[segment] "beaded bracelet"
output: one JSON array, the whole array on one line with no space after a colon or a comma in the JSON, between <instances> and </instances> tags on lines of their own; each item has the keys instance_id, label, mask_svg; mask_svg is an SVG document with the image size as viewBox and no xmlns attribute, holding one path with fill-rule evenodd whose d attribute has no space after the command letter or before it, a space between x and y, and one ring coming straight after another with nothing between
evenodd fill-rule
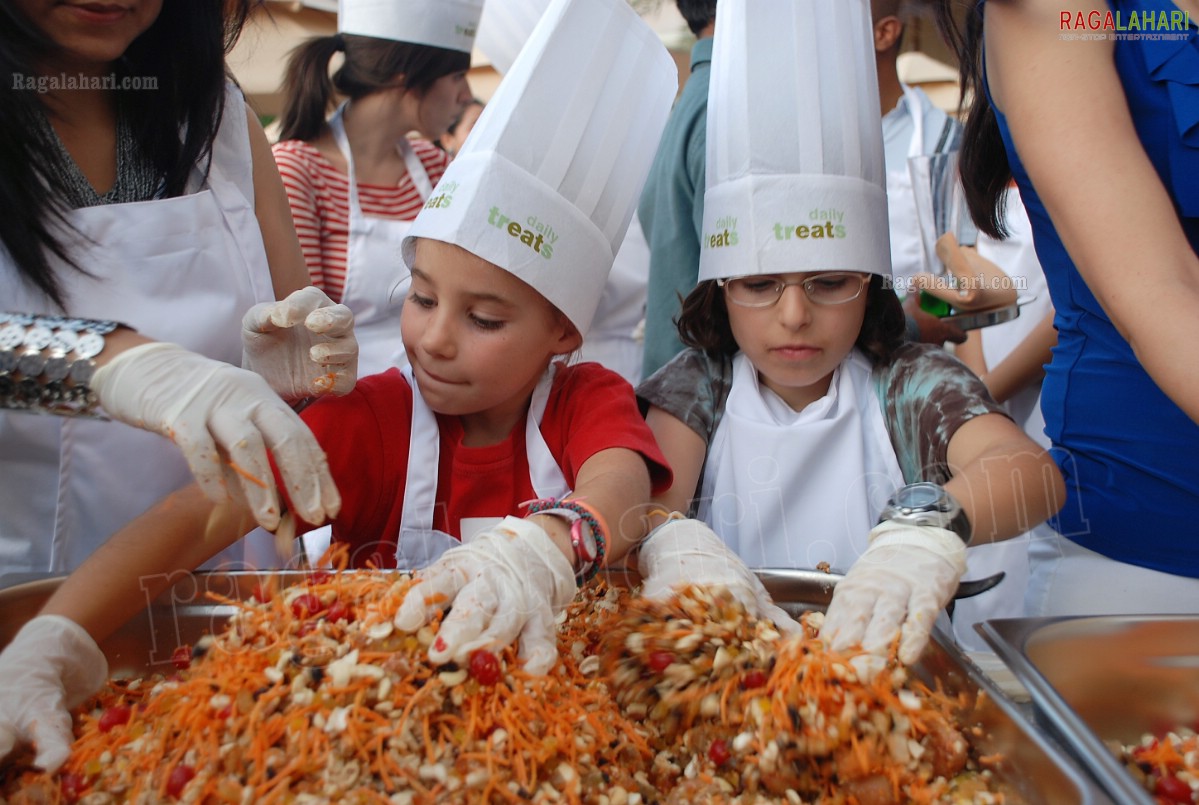
<instances>
[{"instance_id":1,"label":"beaded bracelet","mask_svg":"<svg viewBox=\"0 0 1199 805\"><path fill-rule=\"evenodd\" d=\"M602 519L594 510L577 500L547 498L530 501L520 505L527 508L529 515L537 514L559 516L571 522L571 542L575 555L582 561L582 566L576 575L580 587L595 577L604 562L606 554L606 529L601 525ZM581 531L584 525L590 529L595 540L596 548L594 556L589 555L585 548Z\"/></svg>"},{"instance_id":2,"label":"beaded bracelet","mask_svg":"<svg viewBox=\"0 0 1199 805\"><path fill-rule=\"evenodd\" d=\"M57 316L45 316L20 313L0 313L0 408L66 416L104 418L96 412L98 401L89 384L95 369L94 357L105 348L105 336L120 326L117 322Z\"/></svg>"}]
</instances>

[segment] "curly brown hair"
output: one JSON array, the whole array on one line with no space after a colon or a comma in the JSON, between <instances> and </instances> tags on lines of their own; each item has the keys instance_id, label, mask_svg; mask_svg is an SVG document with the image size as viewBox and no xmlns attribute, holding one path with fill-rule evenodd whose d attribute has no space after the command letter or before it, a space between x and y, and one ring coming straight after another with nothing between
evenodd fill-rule
<instances>
[{"instance_id":1,"label":"curly brown hair","mask_svg":"<svg viewBox=\"0 0 1199 805\"><path fill-rule=\"evenodd\" d=\"M703 351L713 357L722 355L731 356L739 350L731 329L724 293L715 280L703 281L683 300L680 314L676 322L681 340L686 346ZM866 307L863 325L855 344L876 365L888 362L905 340L905 315L899 299L892 288L887 287L883 276L872 275L868 286Z\"/></svg>"}]
</instances>

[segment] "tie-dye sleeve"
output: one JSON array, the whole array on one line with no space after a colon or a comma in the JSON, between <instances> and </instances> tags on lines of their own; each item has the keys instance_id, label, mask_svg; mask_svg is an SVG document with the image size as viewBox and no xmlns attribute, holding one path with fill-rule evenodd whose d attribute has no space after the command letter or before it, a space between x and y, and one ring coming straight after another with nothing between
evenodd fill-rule
<instances>
[{"instance_id":1,"label":"tie-dye sleeve","mask_svg":"<svg viewBox=\"0 0 1199 805\"><path fill-rule=\"evenodd\" d=\"M714 435L727 399L731 382L731 360L726 357L711 357L698 350L688 349L678 355L638 386L637 394L643 414L651 406L657 407L677 418L698 434L709 446Z\"/></svg>"},{"instance_id":2,"label":"tie-dye sleeve","mask_svg":"<svg viewBox=\"0 0 1199 805\"><path fill-rule=\"evenodd\" d=\"M875 369L875 379L884 416L905 482L929 481L942 484L949 480L947 456L949 442L958 428L974 417L990 413L1007 414L1003 407L992 399L984 384L963 364L942 348L933 345L908 343L901 347L890 364Z\"/></svg>"}]
</instances>

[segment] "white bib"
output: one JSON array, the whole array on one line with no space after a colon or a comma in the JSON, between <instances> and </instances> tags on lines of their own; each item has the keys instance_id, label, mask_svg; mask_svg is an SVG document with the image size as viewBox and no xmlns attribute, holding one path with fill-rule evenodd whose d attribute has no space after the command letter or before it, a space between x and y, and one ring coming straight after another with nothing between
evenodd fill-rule
<instances>
[{"instance_id":1,"label":"white bib","mask_svg":"<svg viewBox=\"0 0 1199 805\"><path fill-rule=\"evenodd\" d=\"M401 243L413 222L364 216L359 198L353 156L344 128L343 115L347 103L343 103L328 121L334 138L347 164L349 186L348 195L349 210L346 277L342 300L354 313L355 331L359 346L359 375L364 376L407 364L401 337L400 314L411 281L401 255ZM402 137L395 145L422 200L428 200L432 191L432 183L420 159L406 139Z\"/></svg>"},{"instance_id":2,"label":"white bib","mask_svg":"<svg viewBox=\"0 0 1199 805\"><path fill-rule=\"evenodd\" d=\"M413 400L411 434L402 513L396 553L397 568L416 570L431 564L448 549L467 542L477 533L500 522L503 515L487 518L464 518L460 525L461 541L451 535L433 528L439 465L439 430L434 412L424 402L408 365L401 370L412 390ZM538 498L559 498L571 492L565 478L541 434L540 423L544 414L557 365L552 362L534 390L526 420L525 442L532 485Z\"/></svg>"},{"instance_id":3,"label":"white bib","mask_svg":"<svg viewBox=\"0 0 1199 805\"><path fill-rule=\"evenodd\" d=\"M889 496L904 482L871 380L871 367L866 357L854 349L835 370L828 394L796 413L772 392L760 385L755 367L742 353L733 360L733 380L723 416L715 434L707 457L699 514L750 567L812 568L823 561L839 572L848 569L866 547L868 535Z\"/></svg>"}]
</instances>

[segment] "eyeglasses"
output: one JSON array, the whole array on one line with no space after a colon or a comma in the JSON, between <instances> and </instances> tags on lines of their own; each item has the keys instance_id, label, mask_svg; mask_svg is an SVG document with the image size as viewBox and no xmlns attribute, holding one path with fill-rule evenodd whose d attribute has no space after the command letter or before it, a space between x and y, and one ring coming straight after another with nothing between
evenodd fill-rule
<instances>
[{"instance_id":1,"label":"eyeglasses","mask_svg":"<svg viewBox=\"0 0 1199 805\"><path fill-rule=\"evenodd\" d=\"M852 272L829 272L806 276L802 279L788 282L775 275L753 275L727 279L717 279L717 285L724 288L729 299L740 306L756 308L770 307L778 302L786 287L794 285L802 287L807 297L812 303L822 305L837 305L847 303L861 295L869 280L869 275Z\"/></svg>"}]
</instances>

